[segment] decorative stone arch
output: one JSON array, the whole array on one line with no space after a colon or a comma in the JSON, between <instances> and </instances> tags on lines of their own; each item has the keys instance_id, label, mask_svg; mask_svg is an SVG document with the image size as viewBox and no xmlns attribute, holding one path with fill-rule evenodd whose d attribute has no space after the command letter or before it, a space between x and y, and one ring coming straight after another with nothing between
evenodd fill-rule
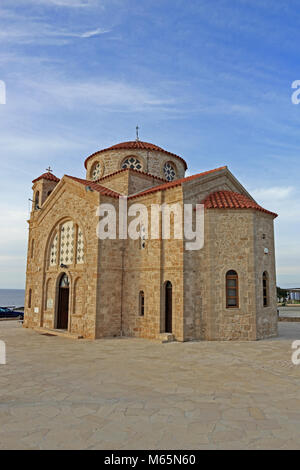
<instances>
[{"instance_id":1,"label":"decorative stone arch","mask_svg":"<svg viewBox=\"0 0 300 470\"><path fill-rule=\"evenodd\" d=\"M99 179L103 176L104 172L104 164L103 160L99 157L100 158L95 158L95 159L92 163L89 169L89 179L93 181L95 181ZM97 177L92 173L97 170L96 166L99 166L99 168L97 172Z\"/></svg>"},{"instance_id":2,"label":"decorative stone arch","mask_svg":"<svg viewBox=\"0 0 300 470\"><path fill-rule=\"evenodd\" d=\"M44 250L45 270L47 270L52 267L59 266L59 258L57 261L56 266L50 266L50 252L51 244L57 232L58 236L60 232L60 227L67 222L71 221L74 225L78 227L82 233L82 236L84 248L84 254L86 257L87 249L87 240L84 229L83 230L84 225L83 221L80 220L71 216L65 216L57 219L53 225L47 240L45 244ZM58 237L57 256L60 257L60 248L59 235ZM77 242L77 237L74 241L74 248ZM73 258L73 265L75 259L76 251ZM74 263L77 264L85 264L85 260L84 263Z\"/></svg>"},{"instance_id":3,"label":"decorative stone arch","mask_svg":"<svg viewBox=\"0 0 300 470\"><path fill-rule=\"evenodd\" d=\"M98 163L100 163L101 167L101 174L100 179L105 173L105 159L104 157L105 155L101 153L96 153L90 160L87 165L87 179L92 180L92 174L94 166Z\"/></svg>"}]
</instances>

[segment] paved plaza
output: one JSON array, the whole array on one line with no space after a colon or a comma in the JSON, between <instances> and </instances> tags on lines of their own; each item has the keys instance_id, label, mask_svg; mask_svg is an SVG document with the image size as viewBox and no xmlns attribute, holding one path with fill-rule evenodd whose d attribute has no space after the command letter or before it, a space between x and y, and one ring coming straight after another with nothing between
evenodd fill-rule
<instances>
[{"instance_id":1,"label":"paved plaza","mask_svg":"<svg viewBox=\"0 0 300 470\"><path fill-rule=\"evenodd\" d=\"M24 329L15 321L0 322L0 339L5 341L7 346L7 365L0 365L0 449L222 449L300 449L300 367L291 363L292 341L300 338L300 323L279 323L280 335L277 339L251 343L247 342L229 343L203 342L162 344L139 339L108 339L95 341L77 340L43 335Z\"/></svg>"}]
</instances>

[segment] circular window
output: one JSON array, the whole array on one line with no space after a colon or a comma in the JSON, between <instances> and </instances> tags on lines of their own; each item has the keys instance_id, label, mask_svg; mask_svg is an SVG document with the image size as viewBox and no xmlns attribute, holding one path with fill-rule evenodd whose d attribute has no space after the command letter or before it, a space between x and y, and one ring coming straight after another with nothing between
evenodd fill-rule
<instances>
[{"instance_id":1,"label":"circular window","mask_svg":"<svg viewBox=\"0 0 300 470\"><path fill-rule=\"evenodd\" d=\"M92 180L94 180L94 181L100 178L101 176L101 166L100 162L98 162L93 166L92 173Z\"/></svg>"},{"instance_id":2,"label":"circular window","mask_svg":"<svg viewBox=\"0 0 300 470\"><path fill-rule=\"evenodd\" d=\"M176 172L175 168L172 163L168 162L164 165L163 171L164 171L165 178L169 181L173 181L174 180L176 176Z\"/></svg>"},{"instance_id":3,"label":"circular window","mask_svg":"<svg viewBox=\"0 0 300 470\"><path fill-rule=\"evenodd\" d=\"M122 169L127 169L127 168L136 170L140 170L142 169L142 165L140 161L140 160L135 157L129 157L125 159L122 164Z\"/></svg>"}]
</instances>

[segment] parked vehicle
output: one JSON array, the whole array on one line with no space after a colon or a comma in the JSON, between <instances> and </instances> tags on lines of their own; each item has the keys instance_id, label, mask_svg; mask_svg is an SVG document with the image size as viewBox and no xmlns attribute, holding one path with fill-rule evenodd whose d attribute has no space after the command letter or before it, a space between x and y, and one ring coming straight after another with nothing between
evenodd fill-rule
<instances>
[{"instance_id":1,"label":"parked vehicle","mask_svg":"<svg viewBox=\"0 0 300 470\"><path fill-rule=\"evenodd\" d=\"M16 318L23 319L24 317L24 313L21 311L17 311L11 308L7 307L0 307L0 318L5 318L9 319L12 318Z\"/></svg>"}]
</instances>

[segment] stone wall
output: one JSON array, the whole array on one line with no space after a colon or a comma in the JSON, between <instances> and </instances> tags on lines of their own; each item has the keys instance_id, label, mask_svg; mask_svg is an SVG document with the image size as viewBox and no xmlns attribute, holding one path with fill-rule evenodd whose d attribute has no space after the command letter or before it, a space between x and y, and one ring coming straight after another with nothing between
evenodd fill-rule
<instances>
[{"instance_id":1,"label":"stone wall","mask_svg":"<svg viewBox=\"0 0 300 470\"><path fill-rule=\"evenodd\" d=\"M185 166L181 159L167 155L164 152L135 149L133 150L111 150L98 153L88 160L87 167L86 178L91 179L92 170L96 162L100 162L102 166L102 173L101 177L105 176L120 170L123 162L128 156L134 156L139 159L142 165L142 171L161 178L165 178L163 171L164 164L167 162L172 162L177 171L177 178L183 178L185 174Z\"/></svg>"},{"instance_id":2,"label":"stone wall","mask_svg":"<svg viewBox=\"0 0 300 470\"><path fill-rule=\"evenodd\" d=\"M140 240L128 240L125 246L123 290L123 330L125 335L156 339L164 330L165 313L164 298L164 286L167 281L171 281L173 288L173 333L176 339L180 341L184 340L183 325L183 240L162 240L161 233L158 240L147 240L145 249L141 248ZM153 204L182 202L182 190L180 186L170 191L157 192L134 200L129 204L138 202L149 207ZM139 316L139 291L144 291L145 297L145 312L144 317ZM149 217L149 233L151 229L150 216ZM173 229L173 224L171 220L171 234Z\"/></svg>"},{"instance_id":3,"label":"stone wall","mask_svg":"<svg viewBox=\"0 0 300 470\"><path fill-rule=\"evenodd\" d=\"M85 186L65 178L45 202L41 211L32 212L29 224L30 234L29 234L24 325L26 327L39 327L56 328L56 313L58 298L58 285L61 275L66 272L70 281L69 320L69 332L80 332L84 337L95 338L95 326L97 291L98 265L98 250L96 233L97 219L95 215L100 199L98 193L86 193ZM57 266L49 267L49 251L52 234L59 224L68 219L72 220L80 226L84 233L85 247L85 264L72 263L67 269L60 268L58 256ZM76 288L79 278L81 285L75 302L75 296ZM31 289L31 305L29 308L29 293ZM34 239L34 254L30 252Z\"/></svg>"},{"instance_id":4,"label":"stone wall","mask_svg":"<svg viewBox=\"0 0 300 470\"><path fill-rule=\"evenodd\" d=\"M274 240L274 225L272 216L260 212L256 212L254 222L254 237L256 284L256 300L257 318L256 322L257 332L257 339L269 337L277 336L278 332L277 325L278 325L277 306L276 277L275 251ZM268 275L268 306L264 308L263 299L262 277L265 271Z\"/></svg>"},{"instance_id":5,"label":"stone wall","mask_svg":"<svg viewBox=\"0 0 300 470\"><path fill-rule=\"evenodd\" d=\"M273 216L256 211L248 210L206 210L205 217L205 241L203 249L199 251L184 253L184 334L185 340L201 339L206 340L254 340L277 335L275 262L274 249ZM209 194L217 190L227 190L242 192L239 184L225 171L218 175L208 175L200 181L193 181L184 185L184 202L200 203ZM226 273L230 270L235 270L239 276L239 308L226 309L226 290L225 285ZM270 279L270 303L268 307L263 307L262 290L262 276L264 269L268 271ZM264 255L264 247L269 247L269 255ZM266 239L262 240L262 233L266 233Z\"/></svg>"},{"instance_id":6,"label":"stone wall","mask_svg":"<svg viewBox=\"0 0 300 470\"><path fill-rule=\"evenodd\" d=\"M126 170L106 177L98 181L99 184L117 192L123 195L130 195L164 183L165 181L156 178L149 175L130 170Z\"/></svg>"}]
</instances>

